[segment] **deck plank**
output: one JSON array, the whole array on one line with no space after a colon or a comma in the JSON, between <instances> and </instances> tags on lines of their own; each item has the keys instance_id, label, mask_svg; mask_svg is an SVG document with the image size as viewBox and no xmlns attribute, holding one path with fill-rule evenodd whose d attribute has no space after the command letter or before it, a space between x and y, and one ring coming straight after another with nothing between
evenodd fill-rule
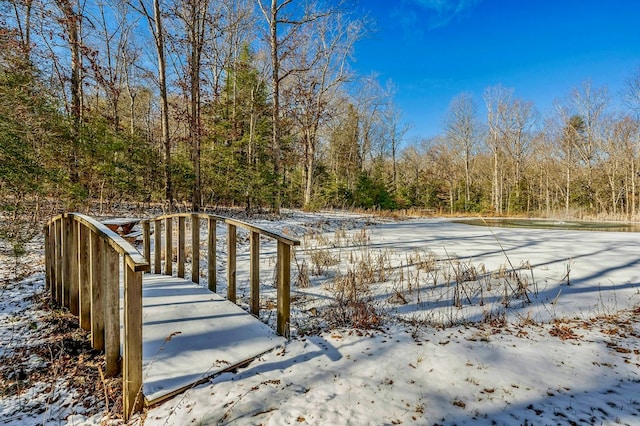
<instances>
[{"instance_id":1,"label":"deck plank","mask_svg":"<svg viewBox=\"0 0 640 426\"><path fill-rule=\"evenodd\" d=\"M284 343L285 339L279 336L269 327L239 307L204 287L183 279L169 276L146 274L143 280L143 392L149 405L165 399L216 374L242 364Z\"/></svg>"}]
</instances>

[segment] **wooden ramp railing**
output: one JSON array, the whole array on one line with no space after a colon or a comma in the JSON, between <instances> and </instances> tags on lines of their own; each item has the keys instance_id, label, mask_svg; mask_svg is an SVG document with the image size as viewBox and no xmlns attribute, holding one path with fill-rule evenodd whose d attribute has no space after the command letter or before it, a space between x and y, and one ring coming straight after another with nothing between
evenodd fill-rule
<instances>
[{"instance_id":1,"label":"wooden ramp railing","mask_svg":"<svg viewBox=\"0 0 640 426\"><path fill-rule=\"evenodd\" d=\"M206 264L208 288L216 293L217 274L216 261L216 246L217 238L216 229L218 221L227 225L227 299L236 303L237 228L244 228L250 232L250 267L249 271L250 293L250 312L258 317L260 308L259 279L260 235L265 236L277 242L277 318L276 333L289 338L290 304L290 279L291 247L299 245L299 241L281 234L244 222L220 216L200 213L177 213L157 217L142 222L143 227L144 255L147 262L152 263L155 274L173 275L173 250L176 249L177 276L184 277L187 248L191 251L191 282L200 283L200 221L206 222L207 248ZM186 244L186 221L190 221L191 233L191 245ZM153 251L151 248L151 228L153 224L154 234ZM174 242L174 222L177 222L177 242ZM164 257L164 266L161 262ZM151 254L153 252L153 263Z\"/></svg>"},{"instance_id":2,"label":"wooden ramp railing","mask_svg":"<svg viewBox=\"0 0 640 426\"><path fill-rule=\"evenodd\" d=\"M60 306L68 308L72 314L79 316L79 323L83 329L91 331L92 348L105 351L107 377L119 374L122 361L123 391L123 408L125 420L135 411L139 411L143 407L142 381L142 273L149 270L149 264L135 248L120 236L92 218L78 213L65 213L50 220L45 227L45 248L46 282L53 302ZM120 329L120 280L123 276L124 300L124 338L121 354Z\"/></svg>"},{"instance_id":3,"label":"wooden ramp railing","mask_svg":"<svg viewBox=\"0 0 640 426\"><path fill-rule=\"evenodd\" d=\"M187 247L191 249L192 267L191 280L198 284L200 275L200 220L207 222L207 273L209 290L216 292L216 226L219 221L227 225L227 299L236 303L236 273L237 227L250 231L250 312L259 315L259 264L261 235L277 240L277 333L288 338L290 315L290 277L291 247L300 244L298 240L240 221L215 215L182 213L166 215L142 221L144 257L129 243L104 225L89 217L78 213L66 213L52 218L45 227L45 248L46 282L52 301L78 316L81 328L91 331L92 348L105 351L107 376L117 376L122 366L123 378L123 415L126 422L133 413L141 410L144 402L142 391L142 272L149 272L153 252L153 271L157 274L173 275L173 223L177 220L177 275L184 278ZM124 339L121 353L120 330L120 286L124 287ZM191 226L191 246L186 243L186 222L188 218ZM154 247L151 251L151 224L154 229ZM162 257L166 260L162 269Z\"/></svg>"}]
</instances>

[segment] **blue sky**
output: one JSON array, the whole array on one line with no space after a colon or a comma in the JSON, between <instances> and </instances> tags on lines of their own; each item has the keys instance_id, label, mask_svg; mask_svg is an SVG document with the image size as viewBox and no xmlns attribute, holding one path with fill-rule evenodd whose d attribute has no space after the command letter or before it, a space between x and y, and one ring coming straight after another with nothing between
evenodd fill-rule
<instances>
[{"instance_id":1,"label":"blue sky","mask_svg":"<svg viewBox=\"0 0 640 426\"><path fill-rule=\"evenodd\" d=\"M395 102L402 111L403 119L413 125L405 139L435 136L439 131L450 100L461 92L472 92L482 117L485 113L482 97L484 88L499 84L515 89L515 96L533 102L542 115L552 111L554 100L561 100L586 79L590 79L594 87L608 86L610 95L616 96L640 65L640 0L361 0L361 7L369 10L378 29L356 45L354 68L361 74L377 73L382 83L390 79L398 86Z\"/></svg>"}]
</instances>

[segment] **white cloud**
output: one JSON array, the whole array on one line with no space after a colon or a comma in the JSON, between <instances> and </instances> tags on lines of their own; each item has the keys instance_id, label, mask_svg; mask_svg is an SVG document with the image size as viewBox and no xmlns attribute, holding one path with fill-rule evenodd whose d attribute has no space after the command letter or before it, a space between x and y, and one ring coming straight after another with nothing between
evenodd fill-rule
<instances>
[{"instance_id":1,"label":"white cloud","mask_svg":"<svg viewBox=\"0 0 640 426\"><path fill-rule=\"evenodd\" d=\"M412 0L413 3L429 12L428 23L429 28L432 29L442 27L448 24L452 20L468 11L478 4L482 0Z\"/></svg>"}]
</instances>

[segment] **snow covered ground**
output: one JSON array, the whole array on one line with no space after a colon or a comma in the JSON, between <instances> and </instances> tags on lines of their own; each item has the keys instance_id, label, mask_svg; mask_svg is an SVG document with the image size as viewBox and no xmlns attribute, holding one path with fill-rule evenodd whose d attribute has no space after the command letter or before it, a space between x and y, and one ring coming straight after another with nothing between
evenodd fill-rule
<instances>
[{"instance_id":1,"label":"snow covered ground","mask_svg":"<svg viewBox=\"0 0 640 426\"><path fill-rule=\"evenodd\" d=\"M251 221L301 239L292 268L292 340L235 372L224 373L142 414L135 421L149 425L206 424L373 424L640 424L640 348L638 318L640 311L640 239L633 233L563 231L476 227L439 219L386 220L342 213L307 214L292 212L279 222L260 218ZM58 388L56 401L44 399L53 392L37 391L37 381L29 388L3 392L0 401L0 424L96 424L114 417L112 408L108 417L99 386L90 410L71 385ZM0 356L4 364L17 349L19 341L43 339L40 331L46 314L31 296L42 289L41 259L28 260L36 274L18 283L3 283L0 299ZM262 320L273 325L275 248L270 241L261 241ZM248 304L248 239L240 230L238 256L238 300ZM225 227L219 227L218 293L224 294ZM16 378L3 373L5 383Z\"/></svg>"}]
</instances>

